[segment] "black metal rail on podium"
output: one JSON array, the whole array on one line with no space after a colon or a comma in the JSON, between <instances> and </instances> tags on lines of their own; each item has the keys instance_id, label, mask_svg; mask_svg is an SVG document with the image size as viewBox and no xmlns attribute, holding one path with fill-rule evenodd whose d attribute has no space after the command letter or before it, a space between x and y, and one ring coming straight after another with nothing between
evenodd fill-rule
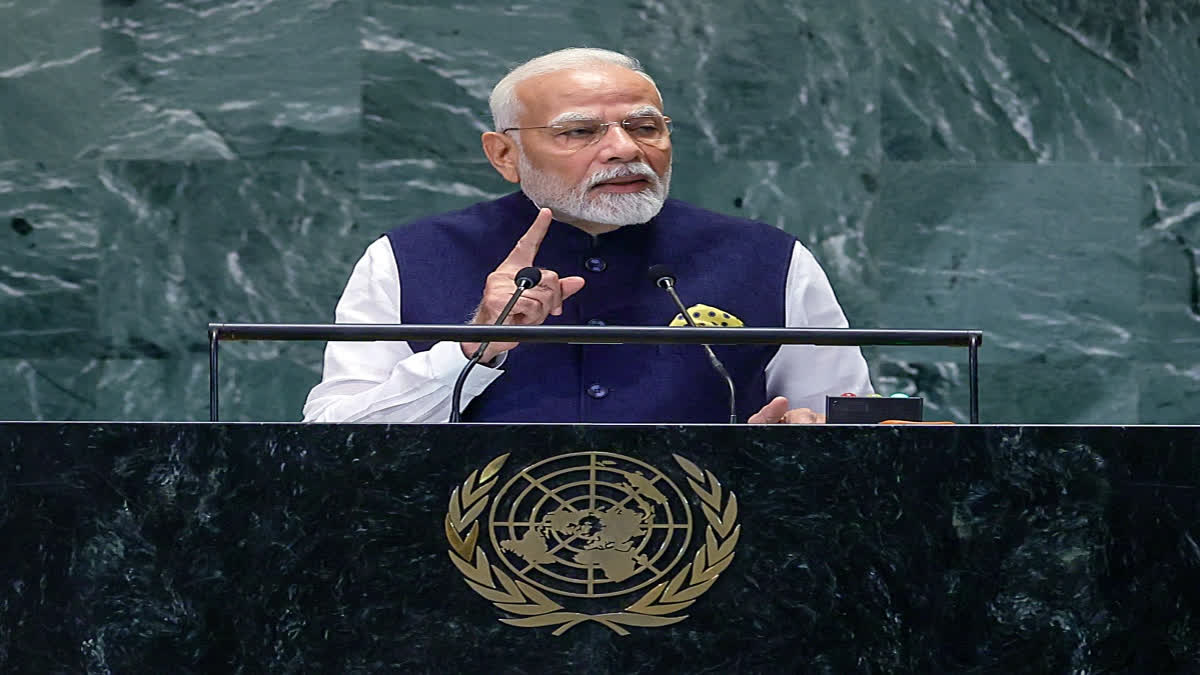
<instances>
[{"instance_id":1,"label":"black metal rail on podium","mask_svg":"<svg viewBox=\"0 0 1200 675\"><path fill-rule=\"evenodd\" d=\"M970 423L978 423L978 351L984 337L980 330L920 330L784 328L720 328L549 326L331 324L268 324L212 323L209 327L210 357L210 421L219 421L218 371L219 367L219 342L224 341L397 341L406 340L476 342L488 341L596 344L644 343L659 344L800 344L826 346L929 346L964 347L968 349L969 415Z\"/></svg>"}]
</instances>

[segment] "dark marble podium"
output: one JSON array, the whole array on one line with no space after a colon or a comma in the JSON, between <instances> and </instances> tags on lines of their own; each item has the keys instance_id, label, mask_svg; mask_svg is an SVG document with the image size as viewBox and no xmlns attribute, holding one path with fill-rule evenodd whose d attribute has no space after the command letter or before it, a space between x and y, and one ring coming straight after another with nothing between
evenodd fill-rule
<instances>
[{"instance_id":1,"label":"dark marble podium","mask_svg":"<svg viewBox=\"0 0 1200 675\"><path fill-rule=\"evenodd\" d=\"M0 425L0 671L45 673L512 672L1144 673L1195 672L1200 666L1200 435L1198 427L905 427L405 426L17 423ZM740 535L732 563L673 626L630 628L626 637L593 620L555 636L550 628L519 628L498 621L515 618L469 588L450 557L445 522L451 491L493 458L510 452L503 475L557 454L596 451L635 457L688 484L673 455L686 456L737 495Z\"/></svg>"}]
</instances>

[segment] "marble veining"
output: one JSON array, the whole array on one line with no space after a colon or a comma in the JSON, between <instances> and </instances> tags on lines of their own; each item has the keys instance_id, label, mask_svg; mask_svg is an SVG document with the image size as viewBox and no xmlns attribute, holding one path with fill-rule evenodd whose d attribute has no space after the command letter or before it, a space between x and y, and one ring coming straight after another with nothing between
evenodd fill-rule
<instances>
[{"instance_id":1,"label":"marble veining","mask_svg":"<svg viewBox=\"0 0 1200 675\"><path fill-rule=\"evenodd\" d=\"M0 528L6 552L0 618L0 668L8 672L448 672L892 672L1188 672L1200 665L1197 478L1200 471L1196 427L727 428L699 427L162 425L160 424L8 424L0 426ZM738 498L741 534L733 563L676 625L619 636L598 624L579 625L561 637L500 624L501 612L468 588L448 558L443 520L451 488L499 453L511 453L509 472L557 453L590 450L627 454L669 472L678 453L708 469Z\"/></svg>"},{"instance_id":2,"label":"marble veining","mask_svg":"<svg viewBox=\"0 0 1200 675\"><path fill-rule=\"evenodd\" d=\"M675 124L673 195L719 211L761 220L798 235L822 262L853 325L864 327L982 328L982 417L990 422L1187 423L1200 419L1200 258L1196 91L1200 91L1200 5L1194 2L879 0L716 3L636 0L618 6L571 0L548 7L532 4L330 0L157 3L140 0L0 0L0 374L0 419L205 420L207 321L328 321L351 267L377 234L409 220L503 194L512 189L482 160L478 134L489 128L488 89L508 68L542 51L581 44L623 49L640 58L657 79ZM295 420L320 368L320 345L261 344L228 349L222 392L230 420ZM872 348L866 352L879 388L925 396L930 417L966 420L964 352Z\"/></svg>"}]
</instances>

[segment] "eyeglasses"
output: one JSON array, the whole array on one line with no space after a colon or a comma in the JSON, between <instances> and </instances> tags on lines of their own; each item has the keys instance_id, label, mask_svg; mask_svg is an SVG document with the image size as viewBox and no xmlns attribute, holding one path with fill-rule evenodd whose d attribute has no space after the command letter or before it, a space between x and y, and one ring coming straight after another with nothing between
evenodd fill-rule
<instances>
[{"instance_id":1,"label":"eyeglasses","mask_svg":"<svg viewBox=\"0 0 1200 675\"><path fill-rule=\"evenodd\" d=\"M551 135L555 145L565 151L575 151L596 143L607 134L610 127L620 125L636 143L647 145L658 146L665 144L669 137L671 121L669 117L657 115L637 115L620 121L604 122L597 120L574 120L546 126L518 127L505 128L501 132L532 130L547 130Z\"/></svg>"}]
</instances>

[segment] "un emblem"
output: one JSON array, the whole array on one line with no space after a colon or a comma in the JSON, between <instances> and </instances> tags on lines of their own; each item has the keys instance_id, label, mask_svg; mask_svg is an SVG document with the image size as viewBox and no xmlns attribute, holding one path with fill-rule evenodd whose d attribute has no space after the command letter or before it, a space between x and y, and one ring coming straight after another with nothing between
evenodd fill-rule
<instances>
[{"instance_id":1,"label":"un emblem","mask_svg":"<svg viewBox=\"0 0 1200 675\"><path fill-rule=\"evenodd\" d=\"M688 617L678 614L706 592L732 560L739 533L736 496L724 491L714 475L677 454L675 460L686 475L688 488L698 498L707 527L696 551L687 559L693 534L693 514L686 494L666 474L640 460L609 452L582 452L556 456L523 468L496 490L507 453L472 474L452 493L444 525L452 559L470 587L497 607L520 618L501 618L502 623L520 627L554 627L556 636L583 622L595 621L627 636L626 626L656 627L674 624ZM606 611L590 612L598 604L612 604ZM617 598L638 594L630 605ZM490 545L492 560L481 537ZM561 603L583 605L570 608Z\"/></svg>"}]
</instances>

